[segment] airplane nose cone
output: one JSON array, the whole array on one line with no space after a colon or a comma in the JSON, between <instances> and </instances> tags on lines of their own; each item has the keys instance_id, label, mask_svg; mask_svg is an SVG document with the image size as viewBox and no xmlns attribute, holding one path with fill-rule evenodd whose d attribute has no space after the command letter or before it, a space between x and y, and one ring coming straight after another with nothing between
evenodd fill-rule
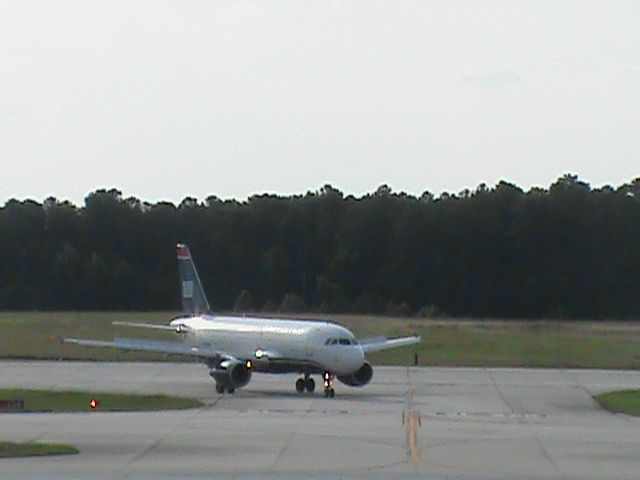
<instances>
[{"instance_id":1,"label":"airplane nose cone","mask_svg":"<svg viewBox=\"0 0 640 480\"><path fill-rule=\"evenodd\" d=\"M348 375L361 368L364 363L364 350L359 346L352 346L354 347L344 349L339 357L340 360L336 366L336 370L339 374Z\"/></svg>"},{"instance_id":2,"label":"airplane nose cone","mask_svg":"<svg viewBox=\"0 0 640 480\"><path fill-rule=\"evenodd\" d=\"M350 365L352 369L357 370L363 365L364 361L364 352L362 347L358 346L353 349L350 360Z\"/></svg>"}]
</instances>

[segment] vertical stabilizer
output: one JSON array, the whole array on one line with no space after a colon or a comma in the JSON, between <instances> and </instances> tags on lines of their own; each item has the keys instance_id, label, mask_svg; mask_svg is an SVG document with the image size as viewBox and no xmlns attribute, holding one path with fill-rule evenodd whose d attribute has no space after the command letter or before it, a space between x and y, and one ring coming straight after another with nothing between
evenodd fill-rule
<instances>
[{"instance_id":1,"label":"vertical stabilizer","mask_svg":"<svg viewBox=\"0 0 640 480\"><path fill-rule=\"evenodd\" d=\"M183 244L177 244L177 255L180 278L183 314L198 314L210 312L210 308L195 266L187 246Z\"/></svg>"}]
</instances>

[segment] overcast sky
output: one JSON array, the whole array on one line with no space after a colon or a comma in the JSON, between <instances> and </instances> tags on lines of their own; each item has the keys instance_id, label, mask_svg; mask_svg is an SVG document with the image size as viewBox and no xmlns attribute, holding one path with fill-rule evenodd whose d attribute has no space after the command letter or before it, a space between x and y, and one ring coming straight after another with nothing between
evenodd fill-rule
<instances>
[{"instance_id":1,"label":"overcast sky","mask_svg":"<svg viewBox=\"0 0 640 480\"><path fill-rule=\"evenodd\" d=\"M187 195L202 199L211 194L242 199L257 192L300 193L330 183L347 193L363 194L386 182L397 192L455 191L505 179L523 187L546 186L565 172L575 173L595 186L625 183L640 175L640 1L628 1L350 1L93 1L0 1L0 204L12 197L42 200L50 195L82 204L86 194L100 187L114 187L145 200L179 201Z\"/></svg>"}]
</instances>

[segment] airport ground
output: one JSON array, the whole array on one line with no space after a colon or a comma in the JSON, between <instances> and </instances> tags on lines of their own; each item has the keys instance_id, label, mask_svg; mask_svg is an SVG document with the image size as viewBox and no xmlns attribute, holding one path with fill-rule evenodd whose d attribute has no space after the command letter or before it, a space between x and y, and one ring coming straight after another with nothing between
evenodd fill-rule
<instances>
[{"instance_id":1,"label":"airport ground","mask_svg":"<svg viewBox=\"0 0 640 480\"><path fill-rule=\"evenodd\" d=\"M391 365L413 365L417 352L419 365L440 366L576 368L640 369L640 322L587 321L579 322L555 321L526 321L396 318L361 315L305 315L310 317L336 321L351 329L360 337L381 335L396 336L419 334L424 339L418 346L381 352L372 356L373 363ZM104 339L110 339L115 336L156 338L172 340L176 337L170 332L143 331L111 325L115 320L166 324L177 312L3 312L0 315L0 358L27 359L63 359L125 361L177 361L181 359L159 355L121 352L116 350L85 348L72 345L61 345L59 339L64 336Z\"/></svg>"},{"instance_id":2,"label":"airport ground","mask_svg":"<svg viewBox=\"0 0 640 480\"><path fill-rule=\"evenodd\" d=\"M67 457L0 459L0 477L4 480L70 478L78 479L169 478L341 478L520 479L640 479L640 418L606 412L593 401L592 394L640 386L640 372L599 370L409 367L377 367L371 384L359 390L336 384L336 399L326 399L320 394L298 396L294 391L295 375L256 375L248 386L232 395L217 396L204 366L195 364L19 361L0 361L0 387L96 390L152 394L182 395L205 400L206 407L184 411L60 414L0 414L0 431L6 441L64 442L78 447L80 454ZM407 424L415 431L415 442L407 431Z\"/></svg>"}]
</instances>

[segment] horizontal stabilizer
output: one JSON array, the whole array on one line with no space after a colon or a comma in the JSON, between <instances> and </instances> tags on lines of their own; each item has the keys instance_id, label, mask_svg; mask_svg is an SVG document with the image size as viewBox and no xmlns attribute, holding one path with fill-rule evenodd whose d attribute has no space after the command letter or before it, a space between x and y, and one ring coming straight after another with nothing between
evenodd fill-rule
<instances>
[{"instance_id":1,"label":"horizontal stabilizer","mask_svg":"<svg viewBox=\"0 0 640 480\"><path fill-rule=\"evenodd\" d=\"M131 350L152 352L183 355L207 358L222 357L227 357L224 353L217 350L211 347L203 346L194 346L180 342L174 342L138 339L122 338L117 338L112 341L105 341L69 338L65 338L64 342L82 346L97 347L116 348L124 350Z\"/></svg>"},{"instance_id":2,"label":"horizontal stabilizer","mask_svg":"<svg viewBox=\"0 0 640 480\"><path fill-rule=\"evenodd\" d=\"M392 339L387 339L384 337L378 337L378 339L365 339L361 342L359 342L364 352L366 353L407 346L421 342L421 336L413 336L411 337L407 337Z\"/></svg>"}]
</instances>

